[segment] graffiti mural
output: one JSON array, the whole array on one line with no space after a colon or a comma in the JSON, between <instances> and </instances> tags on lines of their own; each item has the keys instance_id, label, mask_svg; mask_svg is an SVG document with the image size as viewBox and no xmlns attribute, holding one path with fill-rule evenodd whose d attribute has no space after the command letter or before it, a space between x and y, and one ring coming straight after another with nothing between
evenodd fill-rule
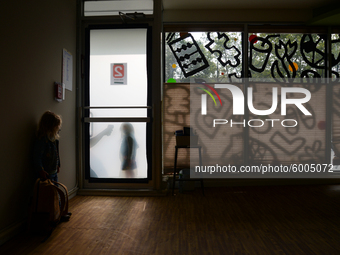
<instances>
[{"instance_id":1,"label":"graffiti mural","mask_svg":"<svg viewBox=\"0 0 340 255\"><path fill-rule=\"evenodd\" d=\"M203 70L209 66L209 65L206 59L197 43L191 34L189 33L175 40L169 42L168 44L171 50L174 55L179 66L185 77L189 77Z\"/></svg>"},{"instance_id":2,"label":"graffiti mural","mask_svg":"<svg viewBox=\"0 0 340 255\"><path fill-rule=\"evenodd\" d=\"M223 66L229 65L233 67L237 67L241 62L240 58L241 54L241 52L238 48L234 46L228 47L227 42L231 39L226 35L228 34L217 32L213 32L215 33L207 33L207 37L209 41L209 43L205 46L212 54L217 53L218 57L217 58L218 62ZM223 46L224 47L220 49L219 44L219 42L221 42ZM231 52L229 53L231 54L224 54L224 52L227 53ZM227 59L229 55L230 59Z\"/></svg>"},{"instance_id":3,"label":"graffiti mural","mask_svg":"<svg viewBox=\"0 0 340 255\"><path fill-rule=\"evenodd\" d=\"M166 38L166 56L165 77L166 81L179 82L190 82L190 78L214 78L221 81L224 80L231 78L229 77L241 78L242 64L242 43L241 38L242 36L240 32L229 33L221 32L212 32L208 33L169 33Z\"/></svg>"},{"instance_id":4,"label":"graffiti mural","mask_svg":"<svg viewBox=\"0 0 340 255\"><path fill-rule=\"evenodd\" d=\"M166 63L166 80L173 79L178 82L188 82L190 77L212 79L219 81L233 76L241 78L242 71L242 32L217 32L197 33L168 33L166 40L167 44ZM326 44L327 46L327 35L323 34L269 34L260 33L248 35L249 55L249 76L255 78L274 78L280 81L293 81L292 78L321 78L326 77L327 59ZM332 76L340 78L340 37L338 33L331 36L331 58Z\"/></svg>"}]
</instances>

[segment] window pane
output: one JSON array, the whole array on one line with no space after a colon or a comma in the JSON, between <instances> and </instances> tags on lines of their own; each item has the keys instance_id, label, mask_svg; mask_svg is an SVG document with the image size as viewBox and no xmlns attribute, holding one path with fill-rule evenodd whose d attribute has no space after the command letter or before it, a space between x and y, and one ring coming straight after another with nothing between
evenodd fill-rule
<instances>
[{"instance_id":1,"label":"window pane","mask_svg":"<svg viewBox=\"0 0 340 255\"><path fill-rule=\"evenodd\" d=\"M146 140L146 123L90 123L90 177L95 178L147 178Z\"/></svg>"},{"instance_id":2,"label":"window pane","mask_svg":"<svg viewBox=\"0 0 340 255\"><path fill-rule=\"evenodd\" d=\"M190 78L203 79L213 79L218 82L229 81L229 77L241 77L242 65L242 47L241 32L199 32L181 33L178 32L174 33L167 33L166 36L167 41L166 52L166 65L165 82L190 82Z\"/></svg>"},{"instance_id":3,"label":"window pane","mask_svg":"<svg viewBox=\"0 0 340 255\"><path fill-rule=\"evenodd\" d=\"M147 117L147 78L147 59L146 55L147 41L147 28L118 29L96 29L90 30L90 80L89 84L90 118L143 118ZM146 123L142 122L124 123L120 120L109 122L96 122L101 120L90 120L89 140L90 150L89 162L90 168L90 177L95 178L147 178Z\"/></svg>"},{"instance_id":4,"label":"window pane","mask_svg":"<svg viewBox=\"0 0 340 255\"><path fill-rule=\"evenodd\" d=\"M147 106L147 78L146 39L147 29L142 28L140 29L113 29L91 30L90 37L90 106ZM124 78L118 79L120 77Z\"/></svg>"},{"instance_id":5,"label":"window pane","mask_svg":"<svg viewBox=\"0 0 340 255\"><path fill-rule=\"evenodd\" d=\"M119 12L128 13L141 12L145 14L153 14L153 0L135 0L123 1L119 0L113 1L85 1L84 6L84 16L106 16L119 15Z\"/></svg>"},{"instance_id":6,"label":"window pane","mask_svg":"<svg viewBox=\"0 0 340 255\"><path fill-rule=\"evenodd\" d=\"M340 35L338 34L333 34L331 35L332 41L332 76L335 77L339 78L340 76L340 39Z\"/></svg>"},{"instance_id":7,"label":"window pane","mask_svg":"<svg viewBox=\"0 0 340 255\"><path fill-rule=\"evenodd\" d=\"M326 42L327 36L324 34L274 34L256 33L248 35L249 47L249 70L251 78L273 78L281 81L284 78L293 78L297 80L297 78L318 78L325 77L326 73Z\"/></svg>"},{"instance_id":8,"label":"window pane","mask_svg":"<svg viewBox=\"0 0 340 255\"><path fill-rule=\"evenodd\" d=\"M185 127L190 127L190 86L187 84L165 84L163 90L163 96L164 94L163 105L164 114L163 121L163 160L164 168L166 172L173 171L176 140L174 133L177 130L181 130ZM177 163L178 168L187 168L190 162L187 160L190 156L190 150L183 150L178 154Z\"/></svg>"},{"instance_id":9,"label":"window pane","mask_svg":"<svg viewBox=\"0 0 340 255\"><path fill-rule=\"evenodd\" d=\"M298 108L293 104L286 105L286 115L282 116L281 109L281 104L277 104L277 109L269 115L259 116L254 114L249 111L249 120L256 120L249 124L249 139L248 152L250 164L280 164L285 165L293 163L298 164L319 164L325 163L326 133L325 125L326 117L326 84L294 84L294 88L306 88L311 94L311 98L308 102L303 104L312 115L306 115ZM250 83L249 86L252 87L252 99L254 108L260 110L266 110L271 108L273 100L273 88L277 88L278 98L281 98L281 91L283 86L280 88L277 83L269 83ZM299 93L291 93L288 99L297 99L303 96Z\"/></svg>"}]
</instances>

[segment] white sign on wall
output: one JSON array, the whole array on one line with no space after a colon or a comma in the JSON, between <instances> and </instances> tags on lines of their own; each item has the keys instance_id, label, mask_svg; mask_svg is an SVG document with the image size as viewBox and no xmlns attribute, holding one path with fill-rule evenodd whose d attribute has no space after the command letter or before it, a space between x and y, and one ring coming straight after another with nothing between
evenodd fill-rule
<instances>
[{"instance_id":1,"label":"white sign on wall","mask_svg":"<svg viewBox=\"0 0 340 255\"><path fill-rule=\"evenodd\" d=\"M63 49L63 67L62 82L67 90L73 91L72 90L73 70L73 59L72 54L65 49Z\"/></svg>"},{"instance_id":2,"label":"white sign on wall","mask_svg":"<svg viewBox=\"0 0 340 255\"><path fill-rule=\"evenodd\" d=\"M110 64L111 68L111 73L110 71L111 77L111 85L127 85L127 63L112 63Z\"/></svg>"}]
</instances>

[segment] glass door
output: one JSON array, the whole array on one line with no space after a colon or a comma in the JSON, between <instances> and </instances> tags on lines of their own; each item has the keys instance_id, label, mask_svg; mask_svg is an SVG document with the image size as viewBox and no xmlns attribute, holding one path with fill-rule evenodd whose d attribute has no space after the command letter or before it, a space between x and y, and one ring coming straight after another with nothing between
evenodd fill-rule
<instances>
[{"instance_id":1,"label":"glass door","mask_svg":"<svg viewBox=\"0 0 340 255\"><path fill-rule=\"evenodd\" d=\"M148 27L130 27L95 26L87 28L87 74L85 102L85 139L86 143L85 168L85 179L90 183L148 183L151 179L151 114L152 110L150 106L151 98L149 79L150 74L148 48L150 32Z\"/></svg>"}]
</instances>

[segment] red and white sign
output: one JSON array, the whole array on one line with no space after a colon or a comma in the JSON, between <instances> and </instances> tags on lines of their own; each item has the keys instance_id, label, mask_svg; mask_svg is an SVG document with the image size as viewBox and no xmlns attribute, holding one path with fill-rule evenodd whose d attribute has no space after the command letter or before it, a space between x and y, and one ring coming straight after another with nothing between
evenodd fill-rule
<instances>
[{"instance_id":1,"label":"red and white sign","mask_svg":"<svg viewBox=\"0 0 340 255\"><path fill-rule=\"evenodd\" d=\"M127 63L111 63L111 85L127 85Z\"/></svg>"}]
</instances>

